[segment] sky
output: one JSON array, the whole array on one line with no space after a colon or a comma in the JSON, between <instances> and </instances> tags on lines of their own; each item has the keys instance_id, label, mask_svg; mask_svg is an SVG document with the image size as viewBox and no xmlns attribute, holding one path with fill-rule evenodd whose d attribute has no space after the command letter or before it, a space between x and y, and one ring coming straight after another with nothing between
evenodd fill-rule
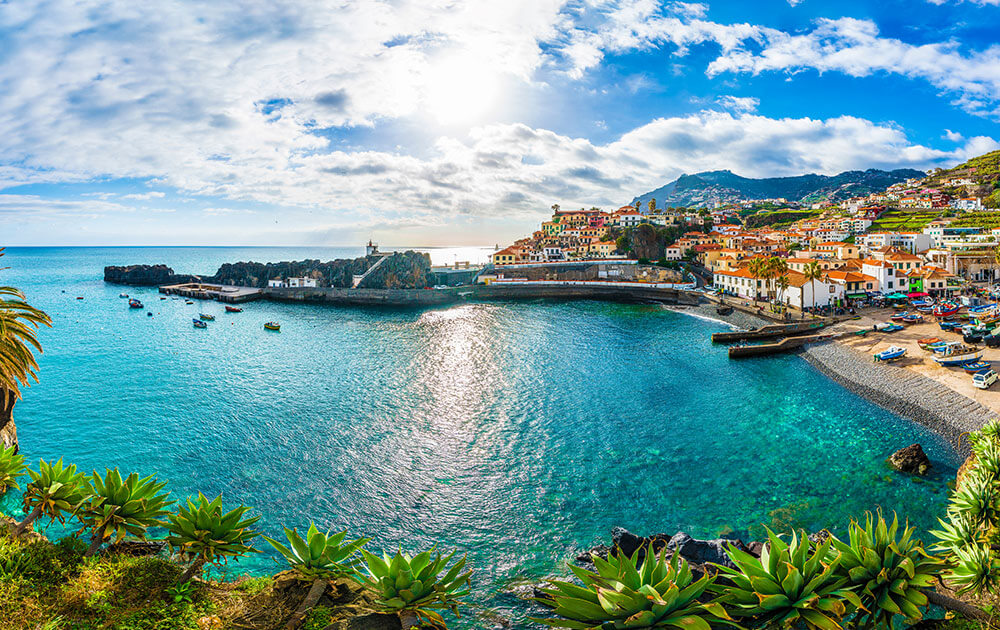
<instances>
[{"instance_id":1,"label":"sky","mask_svg":"<svg viewBox=\"0 0 1000 630\"><path fill-rule=\"evenodd\" d=\"M696 3L643 0L296 0L189 2L176 1L0 0L0 245L357 245L372 238L386 245L442 246L505 243L534 230L552 206L615 208L684 174L724 168L752 178L850 170L947 167L1000 146L1000 0L733 0Z\"/></svg>"}]
</instances>

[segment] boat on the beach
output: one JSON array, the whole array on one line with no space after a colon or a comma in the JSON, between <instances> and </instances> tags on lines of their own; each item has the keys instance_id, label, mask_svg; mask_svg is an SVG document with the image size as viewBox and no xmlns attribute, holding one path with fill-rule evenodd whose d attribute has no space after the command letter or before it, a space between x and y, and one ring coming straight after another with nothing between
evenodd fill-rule
<instances>
[{"instance_id":1,"label":"boat on the beach","mask_svg":"<svg viewBox=\"0 0 1000 630\"><path fill-rule=\"evenodd\" d=\"M193 325L196 328L207 328L207 323L198 319L192 319Z\"/></svg>"},{"instance_id":2,"label":"boat on the beach","mask_svg":"<svg viewBox=\"0 0 1000 630\"><path fill-rule=\"evenodd\" d=\"M941 342L942 340L937 337L931 337L927 338L924 338L917 341L918 346L923 349L927 349L927 347Z\"/></svg>"},{"instance_id":3,"label":"boat on the beach","mask_svg":"<svg viewBox=\"0 0 1000 630\"><path fill-rule=\"evenodd\" d=\"M237 313L242 312L242 308L226 305L225 307L225 311L228 312L233 313Z\"/></svg>"},{"instance_id":4,"label":"boat on the beach","mask_svg":"<svg viewBox=\"0 0 1000 630\"><path fill-rule=\"evenodd\" d=\"M906 349L896 346L892 346L886 350L873 354L874 361L879 362L885 362L897 360L906 354Z\"/></svg>"},{"instance_id":5,"label":"boat on the beach","mask_svg":"<svg viewBox=\"0 0 1000 630\"><path fill-rule=\"evenodd\" d=\"M280 329L280 323L273 321L264 323L264 327L266 330L279 331Z\"/></svg>"},{"instance_id":6,"label":"boat on the beach","mask_svg":"<svg viewBox=\"0 0 1000 630\"><path fill-rule=\"evenodd\" d=\"M935 306L932 312L934 316L943 318L951 316L956 314L960 307L957 303L951 302L943 302Z\"/></svg>"},{"instance_id":7,"label":"boat on the beach","mask_svg":"<svg viewBox=\"0 0 1000 630\"><path fill-rule=\"evenodd\" d=\"M953 331L958 328L961 328L961 324L956 322L944 321L939 322L939 327L944 331Z\"/></svg>"},{"instance_id":8,"label":"boat on the beach","mask_svg":"<svg viewBox=\"0 0 1000 630\"><path fill-rule=\"evenodd\" d=\"M941 355L932 357L934 361L943 366L958 366L981 360L984 350L960 344L953 344L942 350Z\"/></svg>"},{"instance_id":9,"label":"boat on the beach","mask_svg":"<svg viewBox=\"0 0 1000 630\"><path fill-rule=\"evenodd\" d=\"M913 313L905 315L902 319L902 322L906 324L917 324L923 322L923 316L918 313Z\"/></svg>"},{"instance_id":10,"label":"boat on the beach","mask_svg":"<svg viewBox=\"0 0 1000 630\"><path fill-rule=\"evenodd\" d=\"M135 309L139 309L144 308L142 302L137 299L130 299L128 304L130 308Z\"/></svg>"},{"instance_id":11,"label":"boat on the beach","mask_svg":"<svg viewBox=\"0 0 1000 630\"><path fill-rule=\"evenodd\" d=\"M198 317L202 320L209 321L214 321L216 316L208 314L204 313L200 313Z\"/></svg>"},{"instance_id":12,"label":"boat on the beach","mask_svg":"<svg viewBox=\"0 0 1000 630\"><path fill-rule=\"evenodd\" d=\"M984 361L978 361L964 364L963 368L967 373L972 374L987 369L991 367L991 363Z\"/></svg>"},{"instance_id":13,"label":"boat on the beach","mask_svg":"<svg viewBox=\"0 0 1000 630\"><path fill-rule=\"evenodd\" d=\"M876 324L876 329L881 332L890 333L905 329L903 328L905 327L895 323L883 323L881 324Z\"/></svg>"},{"instance_id":14,"label":"boat on the beach","mask_svg":"<svg viewBox=\"0 0 1000 630\"><path fill-rule=\"evenodd\" d=\"M891 320L895 322L900 322L904 321L904 318L908 316L908 313L904 312L900 313L897 313L891 316L890 319Z\"/></svg>"}]
</instances>

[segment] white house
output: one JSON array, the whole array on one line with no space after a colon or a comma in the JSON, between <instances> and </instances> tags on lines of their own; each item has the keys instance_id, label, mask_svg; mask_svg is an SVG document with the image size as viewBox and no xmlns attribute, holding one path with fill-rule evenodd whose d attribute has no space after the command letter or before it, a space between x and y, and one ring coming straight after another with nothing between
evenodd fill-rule
<instances>
[{"instance_id":1,"label":"white house","mask_svg":"<svg viewBox=\"0 0 1000 630\"><path fill-rule=\"evenodd\" d=\"M859 236L856 240L870 251L887 247L894 247L902 249L912 254L926 250L932 246L933 242L930 235L920 232L878 232Z\"/></svg>"},{"instance_id":2,"label":"white house","mask_svg":"<svg viewBox=\"0 0 1000 630\"><path fill-rule=\"evenodd\" d=\"M303 277L288 277L286 286L290 288L311 288L317 287L317 280L313 278Z\"/></svg>"}]
</instances>

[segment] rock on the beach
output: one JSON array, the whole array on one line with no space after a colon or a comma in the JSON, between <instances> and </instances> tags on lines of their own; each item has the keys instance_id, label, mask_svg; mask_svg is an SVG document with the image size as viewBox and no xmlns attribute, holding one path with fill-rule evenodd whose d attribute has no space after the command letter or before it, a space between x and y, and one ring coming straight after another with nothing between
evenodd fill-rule
<instances>
[{"instance_id":1,"label":"rock on the beach","mask_svg":"<svg viewBox=\"0 0 1000 630\"><path fill-rule=\"evenodd\" d=\"M919 475L924 475L931 469L931 464L929 459L923 450L921 444L912 444L893 453L887 460L891 467L900 472Z\"/></svg>"},{"instance_id":2,"label":"rock on the beach","mask_svg":"<svg viewBox=\"0 0 1000 630\"><path fill-rule=\"evenodd\" d=\"M638 563L645 558L646 550L651 546L655 553L665 548L668 553L676 552L691 564L700 566L709 563L714 563L729 567L735 568L725 551L730 546L743 551L749 551L742 541L735 539L727 539L701 540L693 538L685 532L679 532L673 535L659 534L643 537L635 534L621 527L615 527L612 533L612 546L629 556L636 554ZM609 551L608 547L600 546L581 556L578 560L585 560L584 556L599 555L606 558Z\"/></svg>"}]
</instances>

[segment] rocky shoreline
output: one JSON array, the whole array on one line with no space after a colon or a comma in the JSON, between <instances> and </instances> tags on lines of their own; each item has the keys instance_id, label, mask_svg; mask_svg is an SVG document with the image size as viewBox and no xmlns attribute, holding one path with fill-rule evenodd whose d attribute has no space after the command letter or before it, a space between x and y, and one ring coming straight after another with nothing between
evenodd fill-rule
<instances>
[{"instance_id":1,"label":"rocky shoreline","mask_svg":"<svg viewBox=\"0 0 1000 630\"><path fill-rule=\"evenodd\" d=\"M949 440L960 455L968 455L968 442L960 437L964 433L978 429L998 415L988 408L932 379L901 367L873 363L868 356L837 342L812 345L802 353L803 358L826 375L851 391L893 412L924 425Z\"/></svg>"}]
</instances>

